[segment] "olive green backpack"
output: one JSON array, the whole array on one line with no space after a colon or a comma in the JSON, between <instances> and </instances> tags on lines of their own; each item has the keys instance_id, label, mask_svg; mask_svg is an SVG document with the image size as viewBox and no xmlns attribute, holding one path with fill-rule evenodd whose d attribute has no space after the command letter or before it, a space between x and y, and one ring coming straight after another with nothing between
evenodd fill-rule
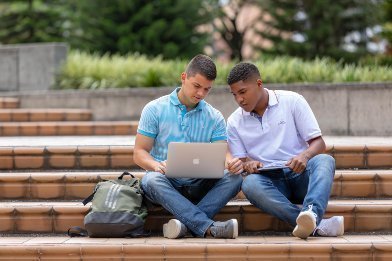
<instances>
[{"instance_id":1,"label":"olive green backpack","mask_svg":"<svg viewBox=\"0 0 392 261\"><path fill-rule=\"evenodd\" d=\"M96 185L93 193L83 201L84 206L91 201L92 204L90 212L85 216L84 221L85 230L77 227L71 228L67 233L72 236L107 237L139 237L149 235L144 232L144 225L147 215L147 208L143 199L143 192L140 186L140 180L128 172L125 172L115 180L108 180L100 182ZM132 176L130 179L122 179L126 175Z\"/></svg>"}]
</instances>

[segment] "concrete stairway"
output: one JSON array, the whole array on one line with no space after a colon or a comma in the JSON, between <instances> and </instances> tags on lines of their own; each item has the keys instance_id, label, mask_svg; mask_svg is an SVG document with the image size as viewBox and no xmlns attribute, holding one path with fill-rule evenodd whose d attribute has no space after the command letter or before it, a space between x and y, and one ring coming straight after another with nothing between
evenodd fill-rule
<instances>
[{"instance_id":1,"label":"concrete stairway","mask_svg":"<svg viewBox=\"0 0 392 261\"><path fill-rule=\"evenodd\" d=\"M116 178L122 172L103 172L93 171L91 172L38 172L0 173L0 191L2 203L0 207L1 231L5 233L65 233L70 226L82 226L84 215L89 211L89 206L84 206L79 202L91 193L96 183L104 179ZM326 216L341 215L345 216L345 232L369 232L376 231L387 232L392 230L392 206L390 199L392 192L391 180L392 170L384 171L338 171L335 176L334 184L327 210ZM217 219L236 218L240 221L240 233L263 231L290 231L288 227L278 220L264 213L253 206L240 193L218 214ZM161 232L162 224L171 218L170 214L159 206L150 210L150 214L146 226L147 230L157 233ZM136 172L137 176L142 177L143 172Z\"/></svg>"},{"instance_id":2,"label":"concrete stairway","mask_svg":"<svg viewBox=\"0 0 392 261\"><path fill-rule=\"evenodd\" d=\"M279 260L302 259L339 260L392 260L392 143L390 138L377 139L369 137L363 139L326 137L328 152L336 159L337 167L326 216L341 215L345 217L345 236L337 238L310 237L306 241L290 236L291 229L285 224L251 205L240 193L222 209L214 219L221 220L236 217L240 225L240 237L236 239L188 238L176 240L168 240L161 236L162 224L172 217L168 212L160 207L150 209L145 228L153 233L151 237L110 239L106 238L68 238L65 233L70 226L82 226L84 216L89 210L90 205L84 206L80 201L91 193L96 183L104 179L116 178L123 170L130 170L142 179L144 173L132 162L133 146L133 136L125 137L128 142L124 145L114 136L87 137L77 136L66 138L59 136L47 139L36 137L0 137L0 254L0 260L182 260L186 259L199 260ZM0 100L1 106L10 106Z\"/></svg>"},{"instance_id":3,"label":"concrete stairway","mask_svg":"<svg viewBox=\"0 0 392 261\"><path fill-rule=\"evenodd\" d=\"M138 123L134 121L92 121L93 116L90 110L84 109L27 109L19 108L21 102L16 98L0 98L0 136L43 136L66 135L135 135Z\"/></svg>"}]
</instances>

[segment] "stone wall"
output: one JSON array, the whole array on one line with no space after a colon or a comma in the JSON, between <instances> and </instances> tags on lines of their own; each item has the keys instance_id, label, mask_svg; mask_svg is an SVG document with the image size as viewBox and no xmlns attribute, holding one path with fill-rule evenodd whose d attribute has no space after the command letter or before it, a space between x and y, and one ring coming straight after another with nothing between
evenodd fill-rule
<instances>
[{"instance_id":1,"label":"stone wall","mask_svg":"<svg viewBox=\"0 0 392 261\"><path fill-rule=\"evenodd\" d=\"M325 135L347 135L364 136L368 135L381 136L392 136L392 83L361 84L354 83L350 84L265 84L264 87L274 90L280 89L298 92L306 98L313 110ZM54 91L14 92L8 92L3 95L21 98L21 106L27 108L36 108L40 107L51 108L88 108L92 110L96 120L138 120L142 109L146 103L160 96L170 93L174 89L171 87L163 88L138 88L83 91L74 90ZM235 101L226 87L215 86L206 100L222 112L226 119L237 107Z\"/></svg>"},{"instance_id":2,"label":"stone wall","mask_svg":"<svg viewBox=\"0 0 392 261\"><path fill-rule=\"evenodd\" d=\"M66 59L67 53L67 48L66 44L60 43L39 43L35 44L28 44L8 45L0 46L0 91L14 91L37 90L48 90L54 83L56 74L62 62Z\"/></svg>"}]
</instances>

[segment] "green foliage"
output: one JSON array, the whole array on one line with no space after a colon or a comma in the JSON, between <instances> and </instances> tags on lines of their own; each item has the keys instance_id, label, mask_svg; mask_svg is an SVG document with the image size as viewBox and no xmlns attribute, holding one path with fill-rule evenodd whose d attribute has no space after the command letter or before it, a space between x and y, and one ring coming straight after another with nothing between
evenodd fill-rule
<instances>
[{"instance_id":1,"label":"green foliage","mask_svg":"<svg viewBox=\"0 0 392 261\"><path fill-rule=\"evenodd\" d=\"M265 39L269 39L272 43L272 47L263 51L277 54L295 56L311 59L318 57L326 56L346 62L355 62L359 58L367 54L366 45L370 40L366 32L367 28L374 26L379 20L380 9L378 5L380 1L356 0L326 1L328 0L300 0L296 1L288 0L259 0L260 6L272 17L262 20L265 23L266 29L259 32ZM353 50L347 51L347 44L351 45ZM293 38L294 35L303 38L300 40Z\"/></svg>"},{"instance_id":2,"label":"green foliage","mask_svg":"<svg viewBox=\"0 0 392 261\"><path fill-rule=\"evenodd\" d=\"M35 42L49 42L62 41L64 34L66 31L66 23L68 10L65 6L66 0L6 0L0 2L0 43L3 44L28 43Z\"/></svg>"},{"instance_id":3,"label":"green foliage","mask_svg":"<svg viewBox=\"0 0 392 261\"><path fill-rule=\"evenodd\" d=\"M154 0L150 1L136 0L114 0L110 1L104 0L85 0L76 2L77 12L76 17L80 30L74 32L74 39L72 42L72 46L79 49L94 52L115 54L140 53L152 56L162 55L163 58L188 58L192 57L201 51L205 44L206 40L206 35L197 31L196 27L209 21L203 13L201 0Z\"/></svg>"},{"instance_id":4,"label":"green foliage","mask_svg":"<svg viewBox=\"0 0 392 261\"><path fill-rule=\"evenodd\" d=\"M180 75L185 69L187 61L183 60L164 60L160 57L150 59L143 55L129 55L125 56L113 55L107 55L101 56L97 54L92 55L77 51L71 51L57 80L57 87L63 89L86 89L109 88L141 87L178 86L180 83ZM305 61L301 59L283 56L279 57L265 57L255 62L261 72L263 81L267 83L296 83L301 82L305 83L316 82L383 82L392 81L392 72L391 67L385 66L356 66L348 64L337 63L330 59L324 58L317 58L312 61ZM215 82L215 85L226 85L226 79L229 72L233 65L232 63L226 64L217 63L218 77Z\"/></svg>"},{"instance_id":5,"label":"green foliage","mask_svg":"<svg viewBox=\"0 0 392 261\"><path fill-rule=\"evenodd\" d=\"M390 60L392 60L391 55L392 57L392 0L385 0L383 4L384 16L384 20L382 36L388 41L388 48L387 52L389 55Z\"/></svg>"},{"instance_id":6,"label":"green foliage","mask_svg":"<svg viewBox=\"0 0 392 261\"><path fill-rule=\"evenodd\" d=\"M135 87L167 86L180 83L180 75L186 66L185 62L179 60L163 61L161 57L150 59L143 55L131 55L123 56L106 54L102 56L98 54L89 54L77 51L69 52L67 60L62 69L62 71L58 78L57 85L61 88L65 89L72 88L85 89Z\"/></svg>"}]
</instances>

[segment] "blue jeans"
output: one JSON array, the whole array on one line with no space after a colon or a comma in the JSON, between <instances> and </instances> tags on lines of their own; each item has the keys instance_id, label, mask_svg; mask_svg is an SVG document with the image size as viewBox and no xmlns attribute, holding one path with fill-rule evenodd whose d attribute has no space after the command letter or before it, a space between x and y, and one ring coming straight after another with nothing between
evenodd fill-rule
<instances>
[{"instance_id":1,"label":"blue jeans","mask_svg":"<svg viewBox=\"0 0 392 261\"><path fill-rule=\"evenodd\" d=\"M317 215L316 223L319 224L326 210L335 172L335 161L333 157L325 154L319 154L308 161L307 167L303 173L297 174L288 168L263 174L252 174L246 177L242 185L243 192L251 203L265 212L274 216L288 223L292 226L296 226L296 219L301 211L306 211L311 205L313 210ZM302 209L295 205L296 204L302 204Z\"/></svg>"},{"instance_id":2,"label":"blue jeans","mask_svg":"<svg viewBox=\"0 0 392 261\"><path fill-rule=\"evenodd\" d=\"M219 179L180 179L168 178L164 175L158 172L147 172L142 180L141 185L148 199L154 203L161 205L172 214L197 236L203 237L208 229L214 221L212 219L226 204L229 201L240 191L241 187L242 179L241 175L236 175L226 172L223 178Z\"/></svg>"}]
</instances>

